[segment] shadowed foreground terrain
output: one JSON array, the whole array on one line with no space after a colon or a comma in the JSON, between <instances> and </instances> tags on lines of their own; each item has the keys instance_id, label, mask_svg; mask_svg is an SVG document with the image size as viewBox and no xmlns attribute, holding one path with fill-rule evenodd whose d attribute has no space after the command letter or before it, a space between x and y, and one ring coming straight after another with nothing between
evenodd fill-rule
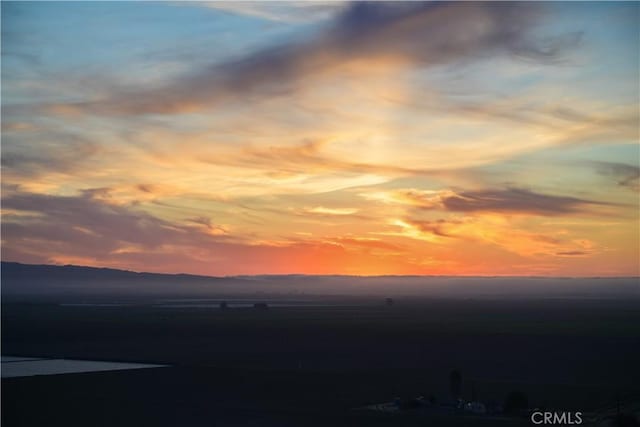
<instances>
[{"instance_id":1,"label":"shadowed foreground terrain","mask_svg":"<svg viewBox=\"0 0 640 427\"><path fill-rule=\"evenodd\" d=\"M640 309L636 300L550 300L397 298L390 308L377 298L316 297L322 302L336 304L314 307L273 307L265 311L241 308L225 310L196 304L196 299L172 308L161 300L130 297L124 306L62 305L68 301L60 297L31 303L4 299L2 309L2 354L169 364L173 367L143 370L2 379L2 425L182 425L187 426L424 425L424 414L382 414L353 410L360 406L403 398L434 395L441 401L448 399L450 369L458 368L463 374L463 396L470 399L472 383L480 398L501 401L510 390L524 390L533 406L588 411L613 403L616 393L634 397L640 376ZM505 420L428 415L435 425L529 425L528 420ZM93 298L89 304L106 300Z\"/></svg>"},{"instance_id":2,"label":"shadowed foreground terrain","mask_svg":"<svg viewBox=\"0 0 640 427\"><path fill-rule=\"evenodd\" d=\"M528 397L529 407L600 413L615 406L618 396L624 404L637 402L640 394L640 309L637 279L581 279L305 276L254 276L223 278L139 273L80 267L33 266L2 263L2 355L159 364L170 367L2 379L2 426L376 426L421 425L454 426L531 425L527 418L456 415L436 411L408 410L392 413L356 409L400 398L403 403L422 395L440 403L451 402L449 375L455 368L462 373L461 398L503 403L508 392L521 391ZM255 303L269 308L260 310L252 308ZM219 308L222 301L228 302L227 309Z\"/></svg>"}]
</instances>

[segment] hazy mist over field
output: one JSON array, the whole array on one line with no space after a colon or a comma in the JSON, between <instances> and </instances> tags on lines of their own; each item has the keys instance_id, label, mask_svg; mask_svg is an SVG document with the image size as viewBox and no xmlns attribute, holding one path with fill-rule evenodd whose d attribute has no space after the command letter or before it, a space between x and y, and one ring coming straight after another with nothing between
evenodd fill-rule
<instances>
[{"instance_id":1,"label":"hazy mist over field","mask_svg":"<svg viewBox=\"0 0 640 427\"><path fill-rule=\"evenodd\" d=\"M41 266L12 263L2 263L3 296L51 295L88 296L130 295L135 296L172 295L211 296L221 295L276 294L291 296L304 294L322 296L411 296L468 298L474 297L603 298L640 298L640 283L638 278L559 278L537 277L475 277L421 276L372 276L368 277L332 275L328 276L308 275L272 275L215 277L138 273L116 270L69 266Z\"/></svg>"}]
</instances>

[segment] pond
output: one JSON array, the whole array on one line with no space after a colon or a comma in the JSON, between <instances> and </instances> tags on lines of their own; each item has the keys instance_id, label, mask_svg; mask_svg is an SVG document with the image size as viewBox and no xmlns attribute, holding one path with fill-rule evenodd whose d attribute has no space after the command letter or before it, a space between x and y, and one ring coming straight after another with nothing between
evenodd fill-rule
<instances>
[{"instance_id":1,"label":"pond","mask_svg":"<svg viewBox=\"0 0 640 427\"><path fill-rule=\"evenodd\" d=\"M41 375L54 375L74 373L81 373L101 371L107 371L166 367L167 365L113 362L107 361L98 361L59 359L37 358L31 358L15 356L5 356L3 355L1 359L1 367L0 372L2 378L8 378Z\"/></svg>"}]
</instances>

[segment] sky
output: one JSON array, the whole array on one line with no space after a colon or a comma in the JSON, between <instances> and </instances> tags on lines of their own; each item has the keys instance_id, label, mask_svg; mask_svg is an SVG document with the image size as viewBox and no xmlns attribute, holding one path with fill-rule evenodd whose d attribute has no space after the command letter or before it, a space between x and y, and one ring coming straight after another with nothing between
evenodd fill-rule
<instances>
[{"instance_id":1,"label":"sky","mask_svg":"<svg viewBox=\"0 0 640 427\"><path fill-rule=\"evenodd\" d=\"M157 272L217 275L263 274L640 276L640 213L639 76L640 4L634 2L474 3L223 2L2 2L2 260L30 263L71 264Z\"/></svg>"}]
</instances>

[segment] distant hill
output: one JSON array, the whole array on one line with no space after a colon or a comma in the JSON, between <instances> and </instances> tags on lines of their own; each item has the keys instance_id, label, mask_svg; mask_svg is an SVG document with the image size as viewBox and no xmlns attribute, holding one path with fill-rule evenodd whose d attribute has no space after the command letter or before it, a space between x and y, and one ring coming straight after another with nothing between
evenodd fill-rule
<instances>
[{"instance_id":1,"label":"distant hill","mask_svg":"<svg viewBox=\"0 0 640 427\"><path fill-rule=\"evenodd\" d=\"M12 296L64 295L73 296L107 296L112 295L127 296L170 295L190 297L216 297L222 295L266 293L273 294L342 295L453 297L457 298L508 297L564 298L640 298L640 280L636 278L554 278L532 277L384 276L366 277L333 275L327 276L283 275L238 276L234 277L214 277L180 274L143 273L114 269L76 266L34 265L11 262L1 262L1 291L3 297Z\"/></svg>"},{"instance_id":2,"label":"distant hill","mask_svg":"<svg viewBox=\"0 0 640 427\"><path fill-rule=\"evenodd\" d=\"M2 262L0 277L2 296L25 295L43 295L64 293L72 295L81 294L93 295L102 294L106 295L113 294L123 295L130 294L188 294L205 295L215 291L233 290L233 285L244 282L242 279L209 277L184 274L166 274L137 272L107 268L100 268L69 265L62 266L52 265L36 265L11 262Z\"/></svg>"},{"instance_id":3,"label":"distant hill","mask_svg":"<svg viewBox=\"0 0 640 427\"><path fill-rule=\"evenodd\" d=\"M74 280L97 279L113 280L140 279L150 279L154 280L174 277L196 279L212 279L212 277L183 274L169 274L138 272L108 268L103 268L69 265L47 265L25 264L13 262L7 262L3 261L1 264L1 272L3 277L9 279L54 279Z\"/></svg>"}]
</instances>

